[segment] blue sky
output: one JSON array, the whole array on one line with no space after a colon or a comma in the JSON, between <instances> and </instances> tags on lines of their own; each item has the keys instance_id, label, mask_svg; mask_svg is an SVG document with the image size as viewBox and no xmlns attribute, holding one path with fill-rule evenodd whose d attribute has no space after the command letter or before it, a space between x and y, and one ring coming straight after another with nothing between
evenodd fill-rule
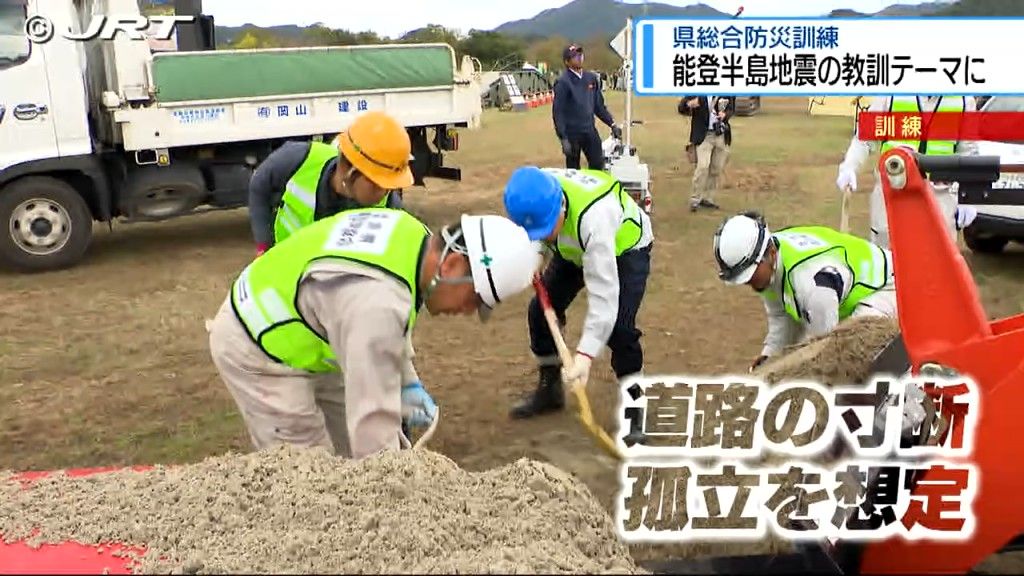
<instances>
[{"instance_id":1,"label":"blue sky","mask_svg":"<svg viewBox=\"0 0 1024 576\"><path fill-rule=\"evenodd\" d=\"M515 0L499 3L492 0L216 0L203 0L204 12L212 15L219 25L235 26L250 23L261 26L288 24L308 25L320 21L333 28L343 28L359 31L369 29L386 36L395 37L409 30L433 23L467 32L472 28L491 29L509 20L529 18L544 10L565 5L570 0ZM849 8L864 12L874 12L892 4L920 4L918 0L702 0L706 4L731 15L742 5L746 16L811 16L824 14L836 8ZM683 6L695 3L691 1L662 0L663 3Z\"/></svg>"}]
</instances>

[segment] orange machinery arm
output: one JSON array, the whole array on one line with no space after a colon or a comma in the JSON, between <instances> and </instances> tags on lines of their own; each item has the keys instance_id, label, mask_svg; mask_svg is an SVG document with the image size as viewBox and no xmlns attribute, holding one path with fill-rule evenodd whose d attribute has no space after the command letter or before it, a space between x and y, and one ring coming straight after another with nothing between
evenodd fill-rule
<instances>
[{"instance_id":1,"label":"orange machinery arm","mask_svg":"<svg viewBox=\"0 0 1024 576\"><path fill-rule=\"evenodd\" d=\"M979 388L980 407L972 407L979 415L972 458L979 472L977 496L973 507L977 526L971 538L961 542L931 541L910 542L899 538L864 545L860 568L861 574L904 573L964 573L1024 532L1024 448L1017 442L1024 437L1024 417L1020 414L1024 401L1024 314L989 322L971 272L941 218L939 207L914 153L897 147L883 154L879 162L890 233L901 331L914 375L924 363L937 363L972 379ZM954 164L970 160L948 156L943 159L922 159L930 173L937 169L930 162Z\"/></svg>"}]
</instances>

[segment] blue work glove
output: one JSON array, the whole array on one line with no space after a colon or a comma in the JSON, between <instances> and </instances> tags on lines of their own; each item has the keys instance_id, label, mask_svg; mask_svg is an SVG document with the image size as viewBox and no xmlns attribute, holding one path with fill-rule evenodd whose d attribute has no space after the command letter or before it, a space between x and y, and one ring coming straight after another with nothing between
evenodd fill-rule
<instances>
[{"instance_id":1,"label":"blue work glove","mask_svg":"<svg viewBox=\"0 0 1024 576\"><path fill-rule=\"evenodd\" d=\"M401 393L402 411L402 419L409 428L420 428L429 427L435 418L437 411L437 407L434 401L419 382L413 382L402 387Z\"/></svg>"}]
</instances>

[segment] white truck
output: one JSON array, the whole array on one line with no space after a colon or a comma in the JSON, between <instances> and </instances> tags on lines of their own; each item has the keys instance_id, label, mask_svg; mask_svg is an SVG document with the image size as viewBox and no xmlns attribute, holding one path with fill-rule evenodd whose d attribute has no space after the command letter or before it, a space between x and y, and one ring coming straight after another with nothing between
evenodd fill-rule
<instances>
[{"instance_id":1,"label":"white truck","mask_svg":"<svg viewBox=\"0 0 1024 576\"><path fill-rule=\"evenodd\" d=\"M75 40L65 37L88 29L98 15L120 20L141 15L136 0L5 0L0 3L0 265L31 272L63 268L79 263L88 250L94 222L163 220L215 209L232 209L246 206L248 181L256 165L287 139L331 140L358 115L367 110L386 110L407 127L413 143L413 171L419 186L425 177L460 180L460 169L443 166L443 152L458 149L457 127L478 128L481 116L480 73L468 56L457 67L454 51L447 43L215 51L213 18L201 14L201 0L174 0L176 15L195 16L194 22L176 25L176 51L153 51L149 39L118 32L113 39ZM28 34L45 20L57 31L48 42L33 42Z\"/></svg>"}]
</instances>

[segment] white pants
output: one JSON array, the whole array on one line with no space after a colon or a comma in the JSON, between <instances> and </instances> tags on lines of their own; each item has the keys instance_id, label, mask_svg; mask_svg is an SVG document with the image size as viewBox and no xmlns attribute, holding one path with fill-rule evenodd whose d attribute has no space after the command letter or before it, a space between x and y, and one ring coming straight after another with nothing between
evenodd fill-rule
<instances>
[{"instance_id":1,"label":"white pants","mask_svg":"<svg viewBox=\"0 0 1024 576\"><path fill-rule=\"evenodd\" d=\"M877 291L869 296L860 301L851 314L850 318L865 317L887 317L895 320L898 316L898 309L895 289L886 289Z\"/></svg>"},{"instance_id":2,"label":"white pants","mask_svg":"<svg viewBox=\"0 0 1024 576\"><path fill-rule=\"evenodd\" d=\"M880 176L876 169L875 174L875 184L870 197L870 241L884 248L890 248L887 214ZM944 222L951 239L956 243L958 236L956 226L956 211L958 200L955 186L932 186L932 190L936 198Z\"/></svg>"}]
</instances>

